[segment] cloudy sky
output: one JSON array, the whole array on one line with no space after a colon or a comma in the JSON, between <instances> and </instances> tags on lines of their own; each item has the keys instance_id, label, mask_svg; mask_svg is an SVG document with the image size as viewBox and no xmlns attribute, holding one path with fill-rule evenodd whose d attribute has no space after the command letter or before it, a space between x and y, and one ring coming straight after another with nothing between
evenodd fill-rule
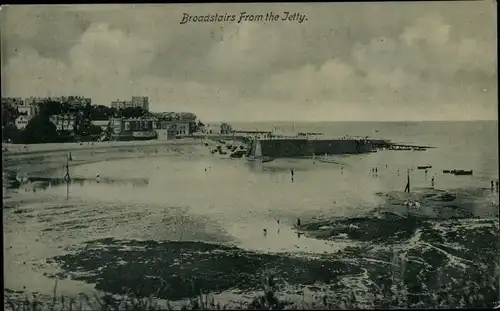
<instances>
[{"instance_id":1,"label":"cloudy sky","mask_svg":"<svg viewBox=\"0 0 500 311\"><path fill-rule=\"evenodd\" d=\"M193 111L203 120L211 121L326 120L402 120L497 119L497 85L496 2L490 0L468 2L278 4L189 4L50 6L17 6L3 7L1 28L2 96L59 95L72 94L92 97L94 103L109 105L111 100L127 98L135 94L149 96L153 111ZM240 13L262 14L273 12L282 16L285 11L307 15L307 21L244 22L237 23ZM192 15L223 14L236 14L236 22L179 24L184 12Z\"/></svg>"}]
</instances>

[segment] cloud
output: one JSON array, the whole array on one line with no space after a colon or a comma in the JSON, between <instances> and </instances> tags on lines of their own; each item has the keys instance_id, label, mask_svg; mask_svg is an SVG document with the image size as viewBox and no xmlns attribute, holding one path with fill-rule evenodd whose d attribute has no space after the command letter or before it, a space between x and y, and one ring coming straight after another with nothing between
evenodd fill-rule
<instances>
[{"instance_id":1,"label":"cloud","mask_svg":"<svg viewBox=\"0 0 500 311\"><path fill-rule=\"evenodd\" d=\"M292 5L286 9L308 14L308 23L178 24L183 12L194 14L282 11L281 6L262 4L252 6L232 5L190 6L186 5L88 6L40 7L9 7L4 14L2 32L3 94L17 96L57 94L74 94L92 96L94 103L107 104L112 100L129 97L135 94L150 96L153 110L174 110L195 111L200 117L214 120L281 119L333 120L340 119L388 119L491 118L497 111L497 72L495 18L490 12L491 4L483 2L473 6L466 4L387 4L394 8L390 14L379 4L340 4Z\"/></svg>"},{"instance_id":2,"label":"cloud","mask_svg":"<svg viewBox=\"0 0 500 311\"><path fill-rule=\"evenodd\" d=\"M462 119L486 118L496 112L496 55L492 52L492 46L487 42L479 42L472 38L463 38L454 41L450 36L451 26L444 23L440 17L432 14L417 20L415 24L405 28L399 36L394 38L381 37L372 39L368 44L356 43L352 48L349 60L332 59L327 61L318 67L307 65L295 70L290 70L272 75L262 86L262 92L286 100L322 103L308 106L314 116L310 118L321 118L321 111L327 110L327 106L339 108L343 105L357 108L357 115L364 119L374 118L372 106L383 104L386 118L391 114L397 119L419 119L427 114L434 115L430 118L446 119L450 116ZM410 104L413 109L406 109ZM456 107L467 108L461 110ZM365 114L363 110L371 112Z\"/></svg>"}]
</instances>

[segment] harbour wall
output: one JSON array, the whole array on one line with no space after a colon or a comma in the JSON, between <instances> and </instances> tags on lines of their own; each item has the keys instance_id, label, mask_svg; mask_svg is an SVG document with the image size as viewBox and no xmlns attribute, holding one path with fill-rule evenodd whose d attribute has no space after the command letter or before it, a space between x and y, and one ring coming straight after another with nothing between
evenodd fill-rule
<instances>
[{"instance_id":1,"label":"harbour wall","mask_svg":"<svg viewBox=\"0 0 500 311\"><path fill-rule=\"evenodd\" d=\"M261 148L262 156L266 156L275 158L284 157L300 157L316 155L320 156L325 154L329 155L340 154L352 154L367 153L373 150L374 144L368 140L349 140L343 139L321 140L291 139L272 139L270 140L254 140L251 144L248 155L255 156L256 144L260 144Z\"/></svg>"}]
</instances>

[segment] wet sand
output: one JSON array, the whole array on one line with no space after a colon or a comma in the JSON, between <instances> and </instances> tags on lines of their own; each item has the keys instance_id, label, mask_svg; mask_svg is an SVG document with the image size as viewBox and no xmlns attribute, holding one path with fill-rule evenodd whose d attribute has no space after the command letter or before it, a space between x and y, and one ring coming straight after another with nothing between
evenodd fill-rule
<instances>
[{"instance_id":1,"label":"wet sand","mask_svg":"<svg viewBox=\"0 0 500 311\"><path fill-rule=\"evenodd\" d=\"M34 144L16 144L2 143L2 149L8 149L4 154L7 155L13 155L26 154L43 153L63 151L88 150L88 149L95 150L106 148L129 147L141 147L156 146L173 145L198 144L200 143L200 139L188 138L183 139L178 139L165 141L159 140L137 141L110 141L104 142L60 143Z\"/></svg>"}]
</instances>

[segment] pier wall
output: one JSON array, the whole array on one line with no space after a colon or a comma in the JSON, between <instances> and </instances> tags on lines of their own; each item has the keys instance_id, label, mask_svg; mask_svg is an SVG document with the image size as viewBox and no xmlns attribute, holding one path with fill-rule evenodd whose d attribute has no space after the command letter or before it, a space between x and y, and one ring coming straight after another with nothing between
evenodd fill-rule
<instances>
[{"instance_id":1,"label":"pier wall","mask_svg":"<svg viewBox=\"0 0 500 311\"><path fill-rule=\"evenodd\" d=\"M342 154L357 154L370 152L373 148L371 141L359 140L346 140L342 139L322 140L290 139L273 139L271 140L255 140L251 142L251 146L249 149L249 155L254 155L255 151L255 144L260 143L263 156L278 158L281 157L302 157L315 155L319 156L327 154L327 155Z\"/></svg>"}]
</instances>

